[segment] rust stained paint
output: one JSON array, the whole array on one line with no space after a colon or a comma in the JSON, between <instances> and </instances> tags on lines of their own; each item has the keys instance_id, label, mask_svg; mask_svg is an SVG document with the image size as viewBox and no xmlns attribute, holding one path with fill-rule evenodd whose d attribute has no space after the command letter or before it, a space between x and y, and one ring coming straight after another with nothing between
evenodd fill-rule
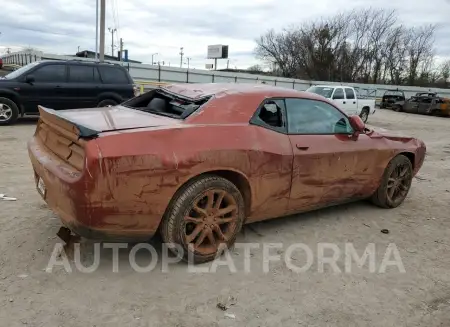
<instances>
[{"instance_id":1,"label":"rust stained paint","mask_svg":"<svg viewBox=\"0 0 450 327\"><path fill-rule=\"evenodd\" d=\"M148 238L156 232L167 207L176 192L184 183L201 174L219 171L232 172L249 184L247 223L304 211L351 199L369 197L378 186L384 170L390 160L398 153L405 152L415 155L415 174L423 163L425 148L422 142L411 138L390 136L374 131L363 134L355 141L347 136L321 135L287 135L247 124L257 108L266 97L295 97L319 99L317 95L269 86L227 85L172 85L168 90L191 97L211 96L210 100L195 114L182 121L146 114L147 127L141 125L142 113L135 117L142 128L101 133L98 138L86 141L77 139L75 126L43 111L38 127L28 146L31 160L37 178L41 176L47 187L46 201L60 216L64 224L82 236L138 240ZM99 115L99 109L91 109L96 119L125 116L116 109ZM132 124L133 112L127 109L127 121L122 126ZM308 145L309 151L298 150L296 144ZM83 113L83 121L90 121L88 110ZM50 135L56 135L60 142L52 142ZM78 167L80 156L84 156L82 167ZM102 127L106 124L99 121L98 126ZM69 159L75 153L76 161ZM77 115L69 110L68 115Z\"/></svg>"}]
</instances>

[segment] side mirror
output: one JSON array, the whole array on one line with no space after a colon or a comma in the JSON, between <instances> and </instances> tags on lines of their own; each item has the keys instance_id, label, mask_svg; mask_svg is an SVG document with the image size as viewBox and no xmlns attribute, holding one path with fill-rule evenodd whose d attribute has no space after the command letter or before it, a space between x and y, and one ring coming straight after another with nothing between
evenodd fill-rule
<instances>
[{"instance_id":1,"label":"side mirror","mask_svg":"<svg viewBox=\"0 0 450 327\"><path fill-rule=\"evenodd\" d=\"M35 82L35 80L34 75L27 75L25 79L25 82L31 84Z\"/></svg>"},{"instance_id":2,"label":"side mirror","mask_svg":"<svg viewBox=\"0 0 450 327\"><path fill-rule=\"evenodd\" d=\"M357 136L365 131L365 124L362 120L358 115L353 115L349 117L349 120L351 125L354 130L354 135Z\"/></svg>"}]
</instances>

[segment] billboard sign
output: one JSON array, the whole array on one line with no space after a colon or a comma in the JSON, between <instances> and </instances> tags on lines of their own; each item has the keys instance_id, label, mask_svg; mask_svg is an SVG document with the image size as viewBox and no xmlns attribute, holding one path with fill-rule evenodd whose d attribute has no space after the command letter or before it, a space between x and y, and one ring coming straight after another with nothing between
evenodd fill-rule
<instances>
[{"instance_id":1,"label":"billboard sign","mask_svg":"<svg viewBox=\"0 0 450 327\"><path fill-rule=\"evenodd\" d=\"M210 45L208 46L207 57L209 59L221 59L228 58L228 46L226 45Z\"/></svg>"}]
</instances>

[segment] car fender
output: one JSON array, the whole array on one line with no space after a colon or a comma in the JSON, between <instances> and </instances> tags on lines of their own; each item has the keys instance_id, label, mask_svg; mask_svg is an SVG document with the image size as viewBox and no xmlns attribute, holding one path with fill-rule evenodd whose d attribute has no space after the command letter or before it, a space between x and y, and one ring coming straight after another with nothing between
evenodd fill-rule
<instances>
[{"instance_id":1,"label":"car fender","mask_svg":"<svg viewBox=\"0 0 450 327\"><path fill-rule=\"evenodd\" d=\"M22 103L20 100L20 95L17 93L9 89L0 88L0 97L4 97L9 99L15 102L19 109L21 114L23 114L23 108Z\"/></svg>"}]
</instances>

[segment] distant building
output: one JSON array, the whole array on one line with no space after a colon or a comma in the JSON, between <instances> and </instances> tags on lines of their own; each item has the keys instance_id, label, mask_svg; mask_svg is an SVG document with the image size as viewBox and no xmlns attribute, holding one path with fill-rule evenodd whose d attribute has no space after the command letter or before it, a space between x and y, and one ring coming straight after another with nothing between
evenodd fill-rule
<instances>
[{"instance_id":1,"label":"distant building","mask_svg":"<svg viewBox=\"0 0 450 327\"><path fill-rule=\"evenodd\" d=\"M94 59L96 54L94 51L84 50L79 52L78 52L74 55L77 57L86 58L90 58ZM105 53L104 58L105 60L114 61L119 61L119 57L117 56L115 56L107 55ZM143 62L128 59L127 62L133 63L137 63L141 64Z\"/></svg>"}]
</instances>

